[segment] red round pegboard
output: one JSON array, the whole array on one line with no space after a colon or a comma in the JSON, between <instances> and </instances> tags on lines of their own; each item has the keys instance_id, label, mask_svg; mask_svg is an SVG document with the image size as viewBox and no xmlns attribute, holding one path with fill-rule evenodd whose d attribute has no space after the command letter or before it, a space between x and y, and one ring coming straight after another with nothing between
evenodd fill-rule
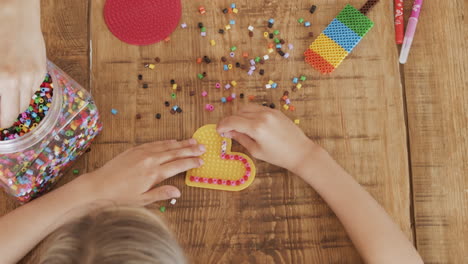
<instances>
[{"instance_id":1,"label":"red round pegboard","mask_svg":"<svg viewBox=\"0 0 468 264\"><path fill-rule=\"evenodd\" d=\"M174 31L178 24L181 16L181 4L180 0L107 0L104 9L104 19L110 31L119 39L127 43L135 45L147 45L155 43L164 39L170 35Z\"/></svg>"}]
</instances>

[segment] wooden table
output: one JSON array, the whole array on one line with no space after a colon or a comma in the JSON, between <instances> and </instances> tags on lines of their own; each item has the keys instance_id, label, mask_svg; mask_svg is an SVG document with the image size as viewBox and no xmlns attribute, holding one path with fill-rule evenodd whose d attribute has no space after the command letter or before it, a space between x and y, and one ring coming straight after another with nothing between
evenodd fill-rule
<instances>
[{"instance_id":1,"label":"wooden table","mask_svg":"<svg viewBox=\"0 0 468 264\"><path fill-rule=\"evenodd\" d=\"M222 105L219 98L227 93L213 89L215 81L238 80L237 93L254 94L258 103L265 102L278 104L284 90L290 90L292 77L304 74L309 77L302 90L290 94L297 110L286 114L301 121L300 127L312 138L321 145L379 201L417 247L426 263L468 263L468 150L467 29L464 23L464 0L425 2L408 64L401 66L397 63L398 49L394 42L392 1L381 1L369 15L376 25L339 68L329 76L320 75L303 62L302 53L313 40L307 32L318 35L347 2L359 8L364 0L313 0L318 7L314 15L309 15L310 1L237 1L240 12L235 18L237 23L229 33L220 36L216 30L228 23L228 17L219 10L229 5L229 1L183 1L182 22L189 24L187 29L176 29L169 42L144 47L130 46L119 41L108 31L102 16L104 0L89 1L68 1L50 0L42 1L43 29L47 44L49 58L91 91L101 112L104 130L92 147L92 151L79 160L75 167L84 172L96 169L122 151L136 144L169 138L188 139L200 125L216 122L245 103L245 99ZM313 190L297 177L280 168L258 161L259 174L253 185L239 194L186 187L182 176L168 181L182 189L183 195L174 206L170 206L164 214L193 263L361 263L360 258L334 214ZM280 30L282 37L296 46L287 60L275 56L264 65L265 75L248 76L240 70L223 71L219 58L228 54L229 46L236 45L240 51L263 55L266 43L262 35L268 18L275 18L274 28ZM162 102L170 99L170 78L183 87L173 102L183 108L183 113L172 116ZM2 193L0 200L0 213L4 214L19 205ZM155 70L144 69L144 64L153 61L156 56L161 59ZM270 79L279 82L279 88L267 90L262 86ZM206 55L214 61L208 65L195 63L196 58ZM310 19L312 27L306 28L295 21L301 16ZM198 22L203 22L208 30L208 37L199 36ZM203 105L209 102L217 109L211 113L203 111ZM255 37L248 38L247 25L255 26ZM197 12L198 5L205 5L208 14L202 16ZM142 74L149 88L144 90L137 74ZM209 74L203 81L198 80L196 74L205 71ZM207 99L198 95L204 90L209 92ZM216 39L216 47L209 46L209 39ZM120 110L115 116L110 113L111 107ZM154 118L155 113L162 113L161 121ZM61 184L75 177L68 174ZM150 206L154 211L165 202ZM412 4L407 1L407 16ZM143 116L139 121L135 117L137 112ZM196 91L196 96L188 96L191 90Z\"/></svg>"}]
</instances>

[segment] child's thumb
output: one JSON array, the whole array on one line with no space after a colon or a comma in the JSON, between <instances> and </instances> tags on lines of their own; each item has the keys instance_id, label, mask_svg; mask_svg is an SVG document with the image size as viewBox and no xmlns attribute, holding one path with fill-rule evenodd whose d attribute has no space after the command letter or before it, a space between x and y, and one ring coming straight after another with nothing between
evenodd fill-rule
<instances>
[{"instance_id":1,"label":"child's thumb","mask_svg":"<svg viewBox=\"0 0 468 264\"><path fill-rule=\"evenodd\" d=\"M152 189L148 191L142 195L142 200L144 205L147 205L158 201L171 199L173 198L177 198L181 196L181 193L179 189L178 190L175 186L167 185L163 185L165 186L160 186L156 188Z\"/></svg>"}]
</instances>

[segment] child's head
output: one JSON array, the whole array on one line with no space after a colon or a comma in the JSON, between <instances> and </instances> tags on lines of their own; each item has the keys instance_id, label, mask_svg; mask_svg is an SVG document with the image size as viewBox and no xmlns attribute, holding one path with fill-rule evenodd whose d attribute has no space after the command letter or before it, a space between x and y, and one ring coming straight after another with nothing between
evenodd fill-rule
<instances>
[{"instance_id":1,"label":"child's head","mask_svg":"<svg viewBox=\"0 0 468 264\"><path fill-rule=\"evenodd\" d=\"M63 226L57 230L47 239L40 263L45 264L83 264L130 263L134 264L145 263L186 263L182 250L166 226L160 218L143 208L121 207L106 208L80 218Z\"/></svg>"}]
</instances>

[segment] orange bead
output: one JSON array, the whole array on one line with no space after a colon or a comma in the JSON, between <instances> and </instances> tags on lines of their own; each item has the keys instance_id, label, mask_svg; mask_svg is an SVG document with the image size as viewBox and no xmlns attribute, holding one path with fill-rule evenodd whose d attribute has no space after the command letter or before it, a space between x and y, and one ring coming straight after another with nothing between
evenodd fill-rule
<instances>
[{"instance_id":1,"label":"orange bead","mask_svg":"<svg viewBox=\"0 0 468 264\"><path fill-rule=\"evenodd\" d=\"M268 46L268 48L273 48L274 46L274 44L273 43L269 43Z\"/></svg>"},{"instance_id":2,"label":"orange bead","mask_svg":"<svg viewBox=\"0 0 468 264\"><path fill-rule=\"evenodd\" d=\"M289 109L291 111L295 111L295 106L290 106Z\"/></svg>"},{"instance_id":3,"label":"orange bead","mask_svg":"<svg viewBox=\"0 0 468 264\"><path fill-rule=\"evenodd\" d=\"M247 58L249 54L247 52L243 52L242 56L245 58Z\"/></svg>"},{"instance_id":4,"label":"orange bead","mask_svg":"<svg viewBox=\"0 0 468 264\"><path fill-rule=\"evenodd\" d=\"M197 58L196 62L199 64L203 63L202 62L202 58Z\"/></svg>"},{"instance_id":5,"label":"orange bead","mask_svg":"<svg viewBox=\"0 0 468 264\"><path fill-rule=\"evenodd\" d=\"M249 95L248 97L249 101L253 101L255 98L255 96L253 95Z\"/></svg>"}]
</instances>

